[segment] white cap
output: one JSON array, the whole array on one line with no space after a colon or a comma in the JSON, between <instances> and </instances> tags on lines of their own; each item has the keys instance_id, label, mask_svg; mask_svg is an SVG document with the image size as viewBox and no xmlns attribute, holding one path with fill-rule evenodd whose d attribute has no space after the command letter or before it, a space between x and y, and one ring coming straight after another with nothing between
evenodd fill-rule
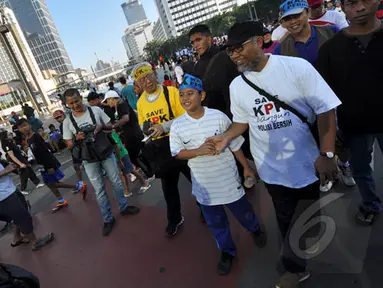
<instances>
[{"instance_id":1,"label":"white cap","mask_svg":"<svg viewBox=\"0 0 383 288\"><path fill-rule=\"evenodd\" d=\"M105 102L108 100L106 99L113 98L120 98L119 94L115 91L113 90L109 90L105 95L105 97L103 101L101 102Z\"/></svg>"}]
</instances>

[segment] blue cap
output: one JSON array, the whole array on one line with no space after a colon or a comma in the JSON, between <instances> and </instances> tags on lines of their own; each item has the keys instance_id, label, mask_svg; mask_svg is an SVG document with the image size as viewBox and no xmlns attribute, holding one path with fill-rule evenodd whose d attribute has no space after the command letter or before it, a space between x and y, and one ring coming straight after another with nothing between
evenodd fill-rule
<instances>
[{"instance_id":1,"label":"blue cap","mask_svg":"<svg viewBox=\"0 0 383 288\"><path fill-rule=\"evenodd\" d=\"M201 92L203 91L203 84L201 79L197 77L193 76L189 74L185 74L184 77L183 81L180 86L180 90L184 89L189 88L195 89Z\"/></svg>"},{"instance_id":2,"label":"blue cap","mask_svg":"<svg viewBox=\"0 0 383 288\"><path fill-rule=\"evenodd\" d=\"M304 10L309 8L309 4L308 4L307 0L287 0L280 6L281 18L282 19L288 16L293 15L299 14L303 12Z\"/></svg>"}]
</instances>

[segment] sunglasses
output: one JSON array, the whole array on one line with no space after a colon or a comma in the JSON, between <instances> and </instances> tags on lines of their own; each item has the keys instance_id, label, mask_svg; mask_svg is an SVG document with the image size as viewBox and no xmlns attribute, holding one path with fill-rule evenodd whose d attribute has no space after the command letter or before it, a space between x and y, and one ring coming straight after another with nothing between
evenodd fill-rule
<instances>
[{"instance_id":1,"label":"sunglasses","mask_svg":"<svg viewBox=\"0 0 383 288\"><path fill-rule=\"evenodd\" d=\"M230 56L231 56L235 53L233 52L240 53L244 50L244 46L252 41L253 38L252 38L248 40L242 43L243 44L236 45L226 48L226 53Z\"/></svg>"}]
</instances>

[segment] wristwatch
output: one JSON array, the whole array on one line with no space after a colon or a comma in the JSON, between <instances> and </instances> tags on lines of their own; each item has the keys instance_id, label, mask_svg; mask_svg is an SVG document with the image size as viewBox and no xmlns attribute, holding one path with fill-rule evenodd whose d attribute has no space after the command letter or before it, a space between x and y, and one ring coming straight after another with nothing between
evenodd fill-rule
<instances>
[{"instance_id":1,"label":"wristwatch","mask_svg":"<svg viewBox=\"0 0 383 288\"><path fill-rule=\"evenodd\" d=\"M334 152L320 152L320 155L324 157L327 157L329 159L333 159L335 156Z\"/></svg>"}]
</instances>

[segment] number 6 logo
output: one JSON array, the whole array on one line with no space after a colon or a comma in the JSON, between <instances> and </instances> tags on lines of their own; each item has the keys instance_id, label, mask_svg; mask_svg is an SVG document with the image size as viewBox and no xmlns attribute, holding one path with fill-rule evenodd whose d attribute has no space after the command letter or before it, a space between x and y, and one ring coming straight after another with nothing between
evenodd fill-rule
<instances>
[{"instance_id":1,"label":"number 6 logo","mask_svg":"<svg viewBox=\"0 0 383 288\"><path fill-rule=\"evenodd\" d=\"M301 214L295 222L290 232L289 237L289 244L292 250L296 255L302 259L311 259L317 256L323 252L329 245L332 241L335 235L336 229L336 224L334 220L329 216L325 215L321 215L311 218L313 216L324 207L335 201L345 195L341 193L333 193L323 197L313 204ZM315 225L321 222L325 224L325 231L323 234L314 245L320 244L317 252L312 254L306 253L307 249L303 250L299 247L299 242L302 236L311 228Z\"/></svg>"}]
</instances>

